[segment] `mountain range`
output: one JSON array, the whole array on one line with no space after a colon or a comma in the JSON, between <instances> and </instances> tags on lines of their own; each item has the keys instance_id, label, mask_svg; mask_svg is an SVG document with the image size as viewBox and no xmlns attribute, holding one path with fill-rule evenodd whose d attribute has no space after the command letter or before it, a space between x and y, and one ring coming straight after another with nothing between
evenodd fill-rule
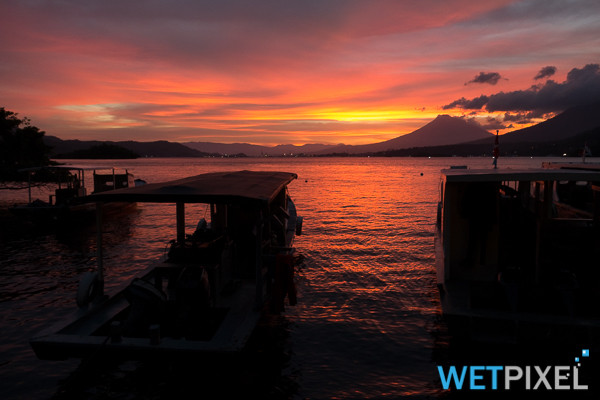
<instances>
[{"instance_id":1,"label":"mountain range","mask_svg":"<svg viewBox=\"0 0 600 400\"><path fill-rule=\"evenodd\" d=\"M535 125L525 128L513 131L506 134L502 135L502 143L512 143L560 141L590 130L600 126L600 103L592 104L574 107L566 110L560 114L552 118Z\"/></svg>"},{"instance_id":2,"label":"mountain range","mask_svg":"<svg viewBox=\"0 0 600 400\"><path fill-rule=\"evenodd\" d=\"M492 135L480 126L476 124L468 122L463 119L446 115L440 115L434 120L422 127L410 133L384 142L362 145L350 145L340 144L336 145L318 144L306 144L301 146L291 145L263 146L240 143L229 144L206 142L188 142L183 144L191 148L208 153L230 154L243 153L249 156L259 156L263 155L276 156L295 154L317 155L343 153L354 154L371 153L393 149L427 146L433 144L447 145L472 141L480 139L489 139Z\"/></svg>"},{"instance_id":3,"label":"mountain range","mask_svg":"<svg viewBox=\"0 0 600 400\"><path fill-rule=\"evenodd\" d=\"M449 145L474 141L477 140L489 140L493 135L483 128L481 126L458 117L452 117L448 115L438 115L435 119L422 127L408 134L389 140L373 144L359 145L340 145L326 151L335 153L361 154L366 153L373 153L390 150L405 148L429 146L433 144L438 145ZM325 152L320 150L321 154Z\"/></svg>"},{"instance_id":4,"label":"mountain range","mask_svg":"<svg viewBox=\"0 0 600 400\"><path fill-rule=\"evenodd\" d=\"M249 156L318 155L338 154L357 155L364 154L387 155L421 155L432 154L464 154L479 155L488 152L493 144L493 134L476 124L459 117L440 115L432 121L411 133L378 143L359 145L306 144L301 146L291 145L263 146L244 143L225 144L221 143L201 142L176 143L164 141L147 142L127 141L113 142L64 140L51 136L45 136L45 143L53 148L52 153L57 155L85 149L103 143L118 145L143 156L154 157L200 157L243 154ZM500 137L501 146L512 153L517 154L528 148L537 148L540 152L547 151L562 154L575 146L584 146L579 140L592 141L600 146L600 138L596 141L596 133L600 125L600 103L573 107L554 117L536 125L510 132ZM564 150L551 146L562 145Z\"/></svg>"},{"instance_id":5,"label":"mountain range","mask_svg":"<svg viewBox=\"0 0 600 400\"><path fill-rule=\"evenodd\" d=\"M299 146L290 144L273 146L264 146L245 143L234 143L230 144L207 142L184 142L183 145L196 150L207 153L229 155L242 153L248 156L277 156L295 154L310 154L323 151L328 152L336 146L328 144L307 144Z\"/></svg>"},{"instance_id":6,"label":"mountain range","mask_svg":"<svg viewBox=\"0 0 600 400\"><path fill-rule=\"evenodd\" d=\"M196 150L179 143L164 141L143 142L133 141L93 141L71 140L63 140L53 136L44 136L44 143L52 148L51 153L55 156L85 150L101 144L107 144L119 146L138 154L143 157L203 157L211 155L197 150Z\"/></svg>"}]
</instances>

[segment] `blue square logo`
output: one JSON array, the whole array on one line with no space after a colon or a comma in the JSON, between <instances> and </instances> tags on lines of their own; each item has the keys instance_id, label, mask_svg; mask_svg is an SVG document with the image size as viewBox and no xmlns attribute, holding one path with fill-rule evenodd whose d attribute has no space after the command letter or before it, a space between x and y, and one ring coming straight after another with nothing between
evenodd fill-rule
<instances>
[{"instance_id":1,"label":"blue square logo","mask_svg":"<svg viewBox=\"0 0 600 400\"><path fill-rule=\"evenodd\" d=\"M582 357L589 357L589 349L583 349L582 352Z\"/></svg>"}]
</instances>

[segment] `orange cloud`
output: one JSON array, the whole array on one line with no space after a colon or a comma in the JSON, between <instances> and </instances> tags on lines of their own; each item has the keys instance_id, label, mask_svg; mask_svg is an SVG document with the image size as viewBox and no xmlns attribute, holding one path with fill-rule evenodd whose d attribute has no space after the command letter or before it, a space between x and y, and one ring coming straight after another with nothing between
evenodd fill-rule
<instances>
[{"instance_id":1,"label":"orange cloud","mask_svg":"<svg viewBox=\"0 0 600 400\"><path fill-rule=\"evenodd\" d=\"M598 2L579 0L567 7L562 2L497 0L490 2L464 0L407 2L342 0L316 1L238 1L154 2L141 6L119 1L80 1L14 2L3 6L6 11L0 17L0 56L0 95L6 108L30 117L37 126L61 138L108 139L242 141L267 144L320 142L358 144L389 139L414 130L441 113L442 106L458 98L471 99L501 91L514 91L531 84L531 77L545 65L557 66L557 78L574 66L588 64L597 56L600 27L587 17L600 9ZM482 71L495 71L503 77L493 88L464 84ZM462 116L462 109L451 111Z\"/></svg>"}]
</instances>

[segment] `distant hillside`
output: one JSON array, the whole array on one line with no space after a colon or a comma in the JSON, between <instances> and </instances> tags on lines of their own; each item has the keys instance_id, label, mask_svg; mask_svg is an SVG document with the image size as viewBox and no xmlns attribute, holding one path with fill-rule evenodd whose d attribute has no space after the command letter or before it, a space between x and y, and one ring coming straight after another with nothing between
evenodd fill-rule
<instances>
[{"instance_id":1,"label":"distant hillside","mask_svg":"<svg viewBox=\"0 0 600 400\"><path fill-rule=\"evenodd\" d=\"M244 143L237 143L229 144L206 142L184 142L182 144L189 148L206 153L223 154L221 155L243 153L250 156L259 156L265 147Z\"/></svg>"},{"instance_id":2,"label":"distant hillside","mask_svg":"<svg viewBox=\"0 0 600 400\"><path fill-rule=\"evenodd\" d=\"M201 142L187 142L183 144L193 149L208 153L227 154L234 154L243 153L249 156L260 156L264 155L275 156L280 156L286 154L307 154L335 147L335 145L319 144L307 144L299 146L287 144L288 145L266 146L256 145L244 143L235 143L229 144L223 143Z\"/></svg>"},{"instance_id":3,"label":"distant hillside","mask_svg":"<svg viewBox=\"0 0 600 400\"><path fill-rule=\"evenodd\" d=\"M578 106L571 108L552 118L533 126L518 130L513 131L501 136L502 143L545 142L551 142L564 140L577 135L583 132L588 131L600 126L600 103L596 103L590 105ZM480 140L476 143L483 143Z\"/></svg>"},{"instance_id":4,"label":"distant hillside","mask_svg":"<svg viewBox=\"0 0 600 400\"><path fill-rule=\"evenodd\" d=\"M170 142L163 140L159 141L147 142L127 141L115 143L129 149L143 156L154 157L202 157L209 156L210 154L198 151L190 148L179 143Z\"/></svg>"},{"instance_id":5,"label":"distant hillside","mask_svg":"<svg viewBox=\"0 0 600 400\"><path fill-rule=\"evenodd\" d=\"M537 157L554 156L562 156L577 157L581 156L585 143L591 151L591 156L600 157L600 126L568 138L556 141L522 142L516 142L512 141L504 142L502 135L499 140L500 158L511 156L533 156ZM418 157L440 157L463 156L487 156L491 157L494 144L493 139L483 143L466 143L442 146L418 147L375 153L374 156L403 157L409 156Z\"/></svg>"},{"instance_id":6,"label":"distant hillside","mask_svg":"<svg viewBox=\"0 0 600 400\"><path fill-rule=\"evenodd\" d=\"M461 118L447 115L438 115L435 119L422 127L408 134L386 141L372 144L351 146L352 145L342 145L326 150L332 153L350 153L348 154L371 153L405 148L418 147L447 145L473 141L479 139L484 139L489 140L493 135L480 126L474 123L468 122Z\"/></svg>"},{"instance_id":7,"label":"distant hillside","mask_svg":"<svg viewBox=\"0 0 600 400\"><path fill-rule=\"evenodd\" d=\"M54 158L61 159L132 159L139 158L140 155L124 147L113 144L105 143L100 143L102 144L92 146L86 149L76 150L72 152L64 153L55 155Z\"/></svg>"},{"instance_id":8,"label":"distant hillside","mask_svg":"<svg viewBox=\"0 0 600 400\"><path fill-rule=\"evenodd\" d=\"M113 142L71 140L63 140L53 136L45 136L44 141L47 145L52 147L51 153L53 157L60 157L61 155L84 150L103 144L108 144L120 146L144 157L202 157L209 156L209 154L192 149L179 143L164 141L145 142L127 141Z\"/></svg>"}]
</instances>

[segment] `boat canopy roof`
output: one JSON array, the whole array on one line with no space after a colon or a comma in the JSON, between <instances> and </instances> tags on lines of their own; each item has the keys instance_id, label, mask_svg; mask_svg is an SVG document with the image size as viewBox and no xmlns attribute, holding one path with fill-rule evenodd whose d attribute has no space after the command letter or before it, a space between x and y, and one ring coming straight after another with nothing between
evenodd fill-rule
<instances>
[{"instance_id":1,"label":"boat canopy roof","mask_svg":"<svg viewBox=\"0 0 600 400\"><path fill-rule=\"evenodd\" d=\"M148 184L141 186L103 192L91 195L85 199L89 202L110 202L114 201L131 202L188 203L270 203L284 187L288 185L292 180L297 178L297 174L285 172L251 171L245 171L208 173L167 182Z\"/></svg>"},{"instance_id":2,"label":"boat canopy roof","mask_svg":"<svg viewBox=\"0 0 600 400\"><path fill-rule=\"evenodd\" d=\"M576 169L587 170L600 171L600 163L592 162L543 162L542 165L544 168L557 169Z\"/></svg>"},{"instance_id":3,"label":"boat canopy roof","mask_svg":"<svg viewBox=\"0 0 600 400\"><path fill-rule=\"evenodd\" d=\"M96 166L78 165L74 165L62 164L60 165L53 165L36 167L24 168L19 170L19 172L25 172L42 170L46 169L73 170L79 171L98 170L104 170L115 169L114 167L106 166Z\"/></svg>"},{"instance_id":4,"label":"boat canopy roof","mask_svg":"<svg viewBox=\"0 0 600 400\"><path fill-rule=\"evenodd\" d=\"M540 168L538 169L445 169L441 171L442 179L448 182L492 182L515 181L596 181L600 182L600 171L581 170L573 169L546 169Z\"/></svg>"}]
</instances>

